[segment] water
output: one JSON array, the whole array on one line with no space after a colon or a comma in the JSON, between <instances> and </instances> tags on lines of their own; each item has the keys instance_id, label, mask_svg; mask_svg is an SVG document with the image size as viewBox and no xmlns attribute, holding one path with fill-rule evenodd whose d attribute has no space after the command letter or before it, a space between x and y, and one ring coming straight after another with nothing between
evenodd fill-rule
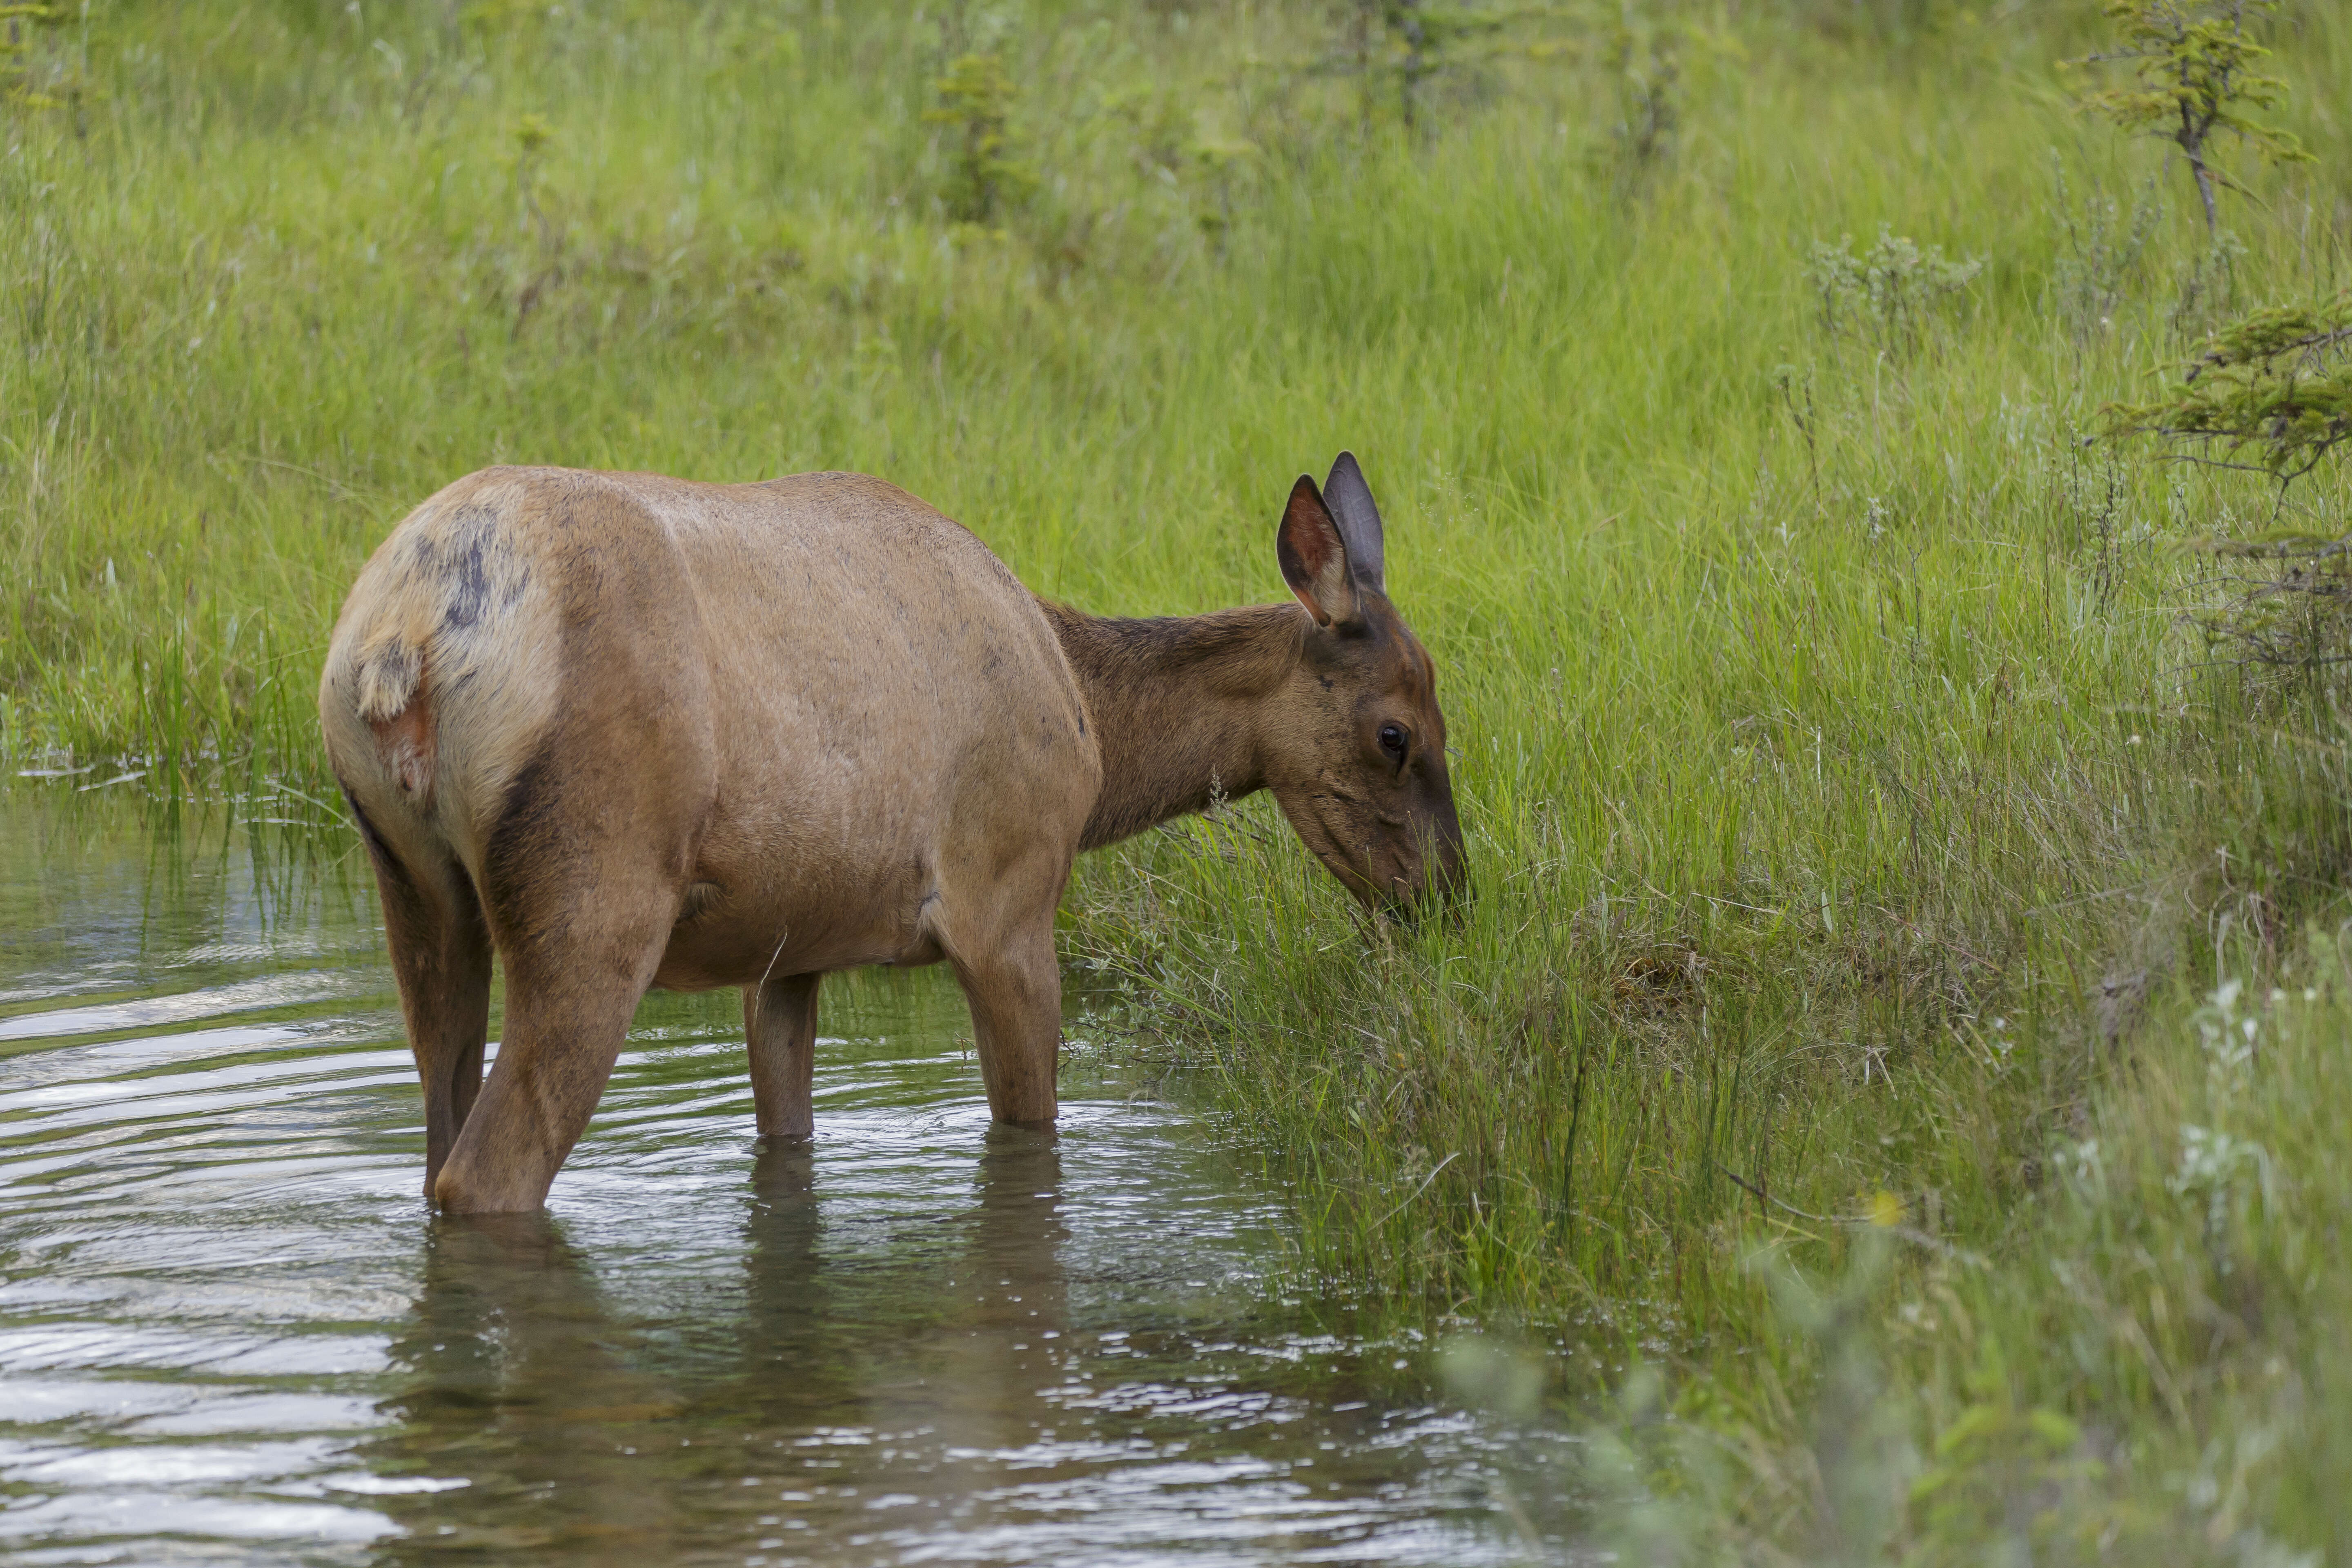
<instances>
[{"instance_id":1,"label":"water","mask_svg":"<svg viewBox=\"0 0 2352 1568\"><path fill-rule=\"evenodd\" d=\"M421 1200L422 1119L365 874L341 838L199 816L171 826L128 794L52 784L0 795L0 1556L15 1563L1470 1563L1527 1561L1535 1545L1508 1496L1512 1440L1444 1405L1381 1398L1412 1347L1350 1343L1287 1328L1250 1280L1278 1214L1236 1178L1236 1152L1087 1041L1079 1018L1058 1139L992 1130L960 1037L968 1025L943 970L827 984L813 1150L756 1145L734 998L649 997L600 1110L540 1216L440 1221Z\"/></svg>"}]
</instances>

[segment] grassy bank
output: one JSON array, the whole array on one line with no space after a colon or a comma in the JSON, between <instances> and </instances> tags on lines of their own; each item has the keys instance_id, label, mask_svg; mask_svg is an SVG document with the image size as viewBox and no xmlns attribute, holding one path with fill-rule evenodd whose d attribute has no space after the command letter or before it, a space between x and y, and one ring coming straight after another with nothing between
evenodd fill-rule
<instances>
[{"instance_id":1,"label":"grassy bank","mask_svg":"<svg viewBox=\"0 0 2352 1568\"><path fill-rule=\"evenodd\" d=\"M2277 25L2290 124L2318 161L2227 195L2224 268L2179 170L2073 110L2054 66L2101 39L2095 15L1831 7L1528 17L1412 82L1339 11L1027 6L924 19L789 7L337 8L105 6L40 41L55 108L10 110L0 171L1 727L20 768L116 763L170 791L320 796L310 694L327 626L364 552L416 499L488 461L552 461L740 479L821 466L882 472L972 525L1032 585L1100 612L1169 613L1277 596L1271 526L1289 478L1353 446L1389 514L1391 589L1438 658L1481 897L1461 929L1370 933L1259 802L1089 860L1070 899L1069 953L1127 988L1132 1028L1097 1047L1158 1053L1257 1125L1300 1214L1284 1288L1335 1318L1484 1329L1494 1357L1536 1356L1550 1399L1596 1427L1595 1520L1645 1554L1826 1560L2275 1561L2351 1549L2338 1223L2352 1181L2330 1136L2352 1104L2326 1069L2352 1034L2338 951L2345 739L2330 693L2216 668L2179 616L2212 592L2180 541L2268 521L2263 482L2082 439L2231 308L2340 289L2352 258L2347 27L2316 5ZM965 158L990 104L935 86L959 57L995 57L1013 87L1003 152ZM1870 258L1885 231L1976 270L1887 247L1874 290L1819 253ZM2341 484L2319 474L2305 499L2340 520Z\"/></svg>"}]
</instances>

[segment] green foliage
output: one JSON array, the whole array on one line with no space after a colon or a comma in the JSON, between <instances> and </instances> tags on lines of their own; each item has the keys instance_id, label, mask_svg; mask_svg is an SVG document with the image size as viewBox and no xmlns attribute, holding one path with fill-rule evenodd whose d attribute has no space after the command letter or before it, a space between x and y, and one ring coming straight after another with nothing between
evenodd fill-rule
<instances>
[{"instance_id":1,"label":"green foliage","mask_svg":"<svg viewBox=\"0 0 2352 1568\"><path fill-rule=\"evenodd\" d=\"M2146 433L2252 457L2284 485L2310 473L2352 435L2352 290L2322 304L2277 307L2252 312L2218 332L2181 367L2179 379L2166 399L2149 404L2118 405L2108 414L2111 434Z\"/></svg>"},{"instance_id":2,"label":"green foliage","mask_svg":"<svg viewBox=\"0 0 2352 1568\"><path fill-rule=\"evenodd\" d=\"M2352 660L2352 560L2343 515L2281 525L2290 486L2327 464L2352 434L2352 291L2318 304L2278 307L2252 312L2217 332L2182 367L2167 397L2152 403L2112 405L2105 414L2109 436L2153 435L2183 447L2195 460L2249 467L2273 479L2277 489L2271 525L2196 542L2221 566L2216 603L2193 616L2216 649L2240 661L2302 674L2329 669Z\"/></svg>"},{"instance_id":3,"label":"green foliage","mask_svg":"<svg viewBox=\"0 0 2352 1568\"><path fill-rule=\"evenodd\" d=\"M2105 1521L2085 1496L2104 1477L2105 1466L2086 1451L2081 1426L2062 1411L2046 1406L2019 1407L2007 1372L1997 1365L1979 1369L1972 1381L1979 1396L1938 1432L1930 1461L1907 1489L1907 1532L1916 1540L1948 1543L2003 1537L2017 1560L2040 1561L2075 1554L2065 1547L2090 1548L2084 1555L2095 1555L2095 1539ZM2078 1538L2073 1542L2053 1542L2050 1537L2060 1531Z\"/></svg>"},{"instance_id":4,"label":"green foliage","mask_svg":"<svg viewBox=\"0 0 2352 1568\"><path fill-rule=\"evenodd\" d=\"M2211 142L2219 135L2232 135L2273 163L2308 161L2294 135L2251 118L2249 110L2274 108L2287 89L2284 79L2256 74L2252 66L2270 52L2247 35L2248 15L2276 11L2278 0L2103 0L2103 10L2120 33L2120 47L2072 62L2080 67L2127 61L2133 84L2089 90L2081 100L2086 109L2112 121L2127 132L2141 132L2171 142L2179 148L2193 174L2210 232L2219 230L2214 188L2228 178L2212 165Z\"/></svg>"},{"instance_id":5,"label":"green foliage","mask_svg":"<svg viewBox=\"0 0 2352 1568\"><path fill-rule=\"evenodd\" d=\"M1001 58L993 53L969 53L959 57L931 86L938 101L922 114L923 122L948 127L950 173L943 195L950 215L961 221L985 225L996 221L1002 211L1024 199L1038 184L1035 171L1016 157L1008 127L1018 91Z\"/></svg>"},{"instance_id":6,"label":"green foliage","mask_svg":"<svg viewBox=\"0 0 2352 1568\"><path fill-rule=\"evenodd\" d=\"M2155 236L2159 212L2152 183L2135 192L2127 211L2112 197L2091 193L2078 205L2073 201L2063 161L2053 152L2055 205L2064 226L2066 249L2053 270L2053 283L2059 314L2079 342L2113 331Z\"/></svg>"},{"instance_id":7,"label":"green foliage","mask_svg":"<svg viewBox=\"0 0 2352 1568\"><path fill-rule=\"evenodd\" d=\"M1421 93L1428 79L1457 62L1461 44L1494 35L1504 26L1501 18L1466 5L1433 5L1425 0L1357 0L1366 20L1365 36L1379 37L1382 64L1396 84L1401 118L1409 128L1415 123Z\"/></svg>"},{"instance_id":8,"label":"green foliage","mask_svg":"<svg viewBox=\"0 0 2352 1568\"><path fill-rule=\"evenodd\" d=\"M1234 223L1235 189L1242 173L1258 162L1262 149L1246 141L1203 137L1191 143L1190 152L1193 163L1204 177L1214 204L1198 215L1202 229L1214 238L1219 255L1223 256Z\"/></svg>"},{"instance_id":9,"label":"green foliage","mask_svg":"<svg viewBox=\"0 0 2352 1568\"><path fill-rule=\"evenodd\" d=\"M1370 121L1391 94L1399 121L1409 131L1425 123L1430 90L1444 75L1492 64L1507 54L1529 47L1517 40L1529 25L1559 20L1563 14L1556 7L1538 5L1433 4L1428 0L1351 0L1344 11L1346 68L1359 78L1365 97L1364 116Z\"/></svg>"},{"instance_id":10,"label":"green foliage","mask_svg":"<svg viewBox=\"0 0 2352 1568\"><path fill-rule=\"evenodd\" d=\"M549 20L551 6L544 0L467 0L458 10L459 25L468 33L486 42L536 34L540 25Z\"/></svg>"},{"instance_id":11,"label":"green foliage","mask_svg":"<svg viewBox=\"0 0 2352 1568\"><path fill-rule=\"evenodd\" d=\"M1611 63L1617 88L1618 119L1610 131L1623 172L1635 178L1672 155L1681 121L1683 96L1681 39L1676 31L1652 26L1637 26L1629 21L1619 26L1611 42Z\"/></svg>"},{"instance_id":12,"label":"green foliage","mask_svg":"<svg viewBox=\"0 0 2352 1568\"><path fill-rule=\"evenodd\" d=\"M73 15L63 3L0 2L0 102L22 111L60 108L79 100L88 90L88 82L79 68L43 46L43 32L60 28Z\"/></svg>"}]
</instances>

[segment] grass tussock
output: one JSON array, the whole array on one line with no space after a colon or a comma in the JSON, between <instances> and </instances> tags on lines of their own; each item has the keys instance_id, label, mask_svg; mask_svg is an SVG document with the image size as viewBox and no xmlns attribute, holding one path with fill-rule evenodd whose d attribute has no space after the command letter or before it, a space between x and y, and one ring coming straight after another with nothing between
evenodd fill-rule
<instances>
[{"instance_id":1,"label":"grass tussock","mask_svg":"<svg viewBox=\"0 0 2352 1568\"><path fill-rule=\"evenodd\" d=\"M2314 161L2239 169L2213 229L2185 175L2075 109L2058 63L2099 47L2097 16L1948 5L1522 10L1410 37L1389 8L1032 5L910 16L816 5L326 6L285 0L246 7L100 5L33 38L0 132L0 744L38 772L117 761L163 792L322 799L310 697L328 626L364 552L417 499L479 465L520 459L743 479L823 466L882 472L972 525L1032 586L1103 613L1174 613L1275 596L1270 526L1289 477L1353 446L1390 516L1391 589L1438 658L1480 897L1456 926L1368 929L1257 802L1090 859L1069 900L1068 948L1127 993L1129 1048L1160 1053L1253 1127L1298 1210L1283 1290L1358 1327L1479 1328L1592 1433L1589 1528L1646 1561L2281 1562L2352 1551L2341 1248L2352 988L2343 943L2347 731L2332 676L2211 660L2198 635L2228 593L2183 542L2250 536L2278 510L2269 479L2091 437L2239 311L2333 299L2352 263L2345 24L2315 4L2263 22L2284 90L2266 112ZM2344 532L2341 472L2301 480L2306 532Z\"/></svg>"}]
</instances>

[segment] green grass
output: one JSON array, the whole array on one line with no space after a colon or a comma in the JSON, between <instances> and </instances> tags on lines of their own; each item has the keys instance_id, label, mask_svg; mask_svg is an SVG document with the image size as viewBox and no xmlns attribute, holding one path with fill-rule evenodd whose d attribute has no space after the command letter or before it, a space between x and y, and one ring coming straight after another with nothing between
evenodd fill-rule
<instances>
[{"instance_id":1,"label":"green grass","mask_svg":"<svg viewBox=\"0 0 2352 1568\"><path fill-rule=\"evenodd\" d=\"M1680 47L1679 127L1662 158L1630 162L1606 25L1564 14L1512 36L1560 43L1436 79L1403 128L1388 83L1307 69L1345 31L1313 10L1035 5L950 20L729 5L349 10L279 5L98 8L50 47L97 90L7 122L0 172L0 739L23 767L128 758L161 794L322 795L310 697L327 627L363 554L415 501L468 468L521 459L745 479L820 466L881 472L969 522L1034 587L1101 612L1181 612L1278 596L1271 529L1291 476L1356 448L1390 517L1391 589L1438 658L1481 897L1462 926L1370 931L1259 802L1088 860L1068 900L1068 952L1129 992L1132 1037L1255 1127L1299 1218L1276 1288L1335 1321L1468 1331L1537 1360L1557 1410L1593 1428L1593 1527L1643 1560L2269 1562L2352 1553L2352 1343L2342 1251L2352 979L2342 958L2347 734L2332 694L2217 669L2179 617L2213 593L2179 542L2267 520L2259 483L2081 440L2215 317L2184 292L2205 243L2185 176L2071 110L2053 63L2097 41L2095 16L1898 8L1655 13ZM2315 4L2279 24L2290 123L2319 161L2230 199L2241 304L2315 296L2347 279L2352 28ZM949 145L920 116L950 54L994 46L1024 88L1013 132L1039 186L995 231L948 220ZM1984 266L1913 333L1824 323L1811 248L1887 228ZM2128 203L2153 180L2159 221L2112 302L2082 303L2086 195ZM2231 978L2263 1048L2218 1060L2206 994ZM2319 475L2305 499L2340 519L2342 479Z\"/></svg>"}]
</instances>

